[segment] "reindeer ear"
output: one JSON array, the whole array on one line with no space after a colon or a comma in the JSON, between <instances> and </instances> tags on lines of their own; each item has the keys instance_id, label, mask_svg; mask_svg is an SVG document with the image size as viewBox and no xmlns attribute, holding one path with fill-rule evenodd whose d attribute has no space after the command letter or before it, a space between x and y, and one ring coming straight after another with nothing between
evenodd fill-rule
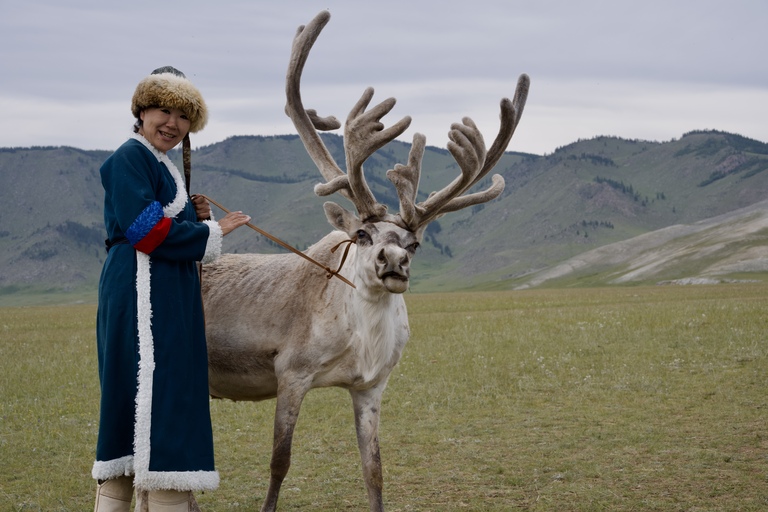
<instances>
[{"instance_id":1,"label":"reindeer ear","mask_svg":"<svg viewBox=\"0 0 768 512\"><path fill-rule=\"evenodd\" d=\"M349 211L337 204L329 201L324 203L323 205L328 222L337 229L349 233L357 231L362 224L355 214Z\"/></svg>"}]
</instances>

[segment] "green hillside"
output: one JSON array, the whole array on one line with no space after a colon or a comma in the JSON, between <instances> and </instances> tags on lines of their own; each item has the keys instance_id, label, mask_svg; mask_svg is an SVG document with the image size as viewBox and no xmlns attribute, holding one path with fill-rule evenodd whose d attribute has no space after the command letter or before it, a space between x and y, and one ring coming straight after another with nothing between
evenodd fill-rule
<instances>
[{"instance_id":1,"label":"green hillside","mask_svg":"<svg viewBox=\"0 0 768 512\"><path fill-rule=\"evenodd\" d=\"M504 176L507 186L499 200L450 214L431 225L414 264L412 290L424 292L479 287L512 288L528 276L592 250L670 226L690 224L753 205L768 197L768 144L724 132L697 131L664 143L604 137L578 141L544 156L507 152L493 171ZM109 153L64 147L27 148L0 148L0 195L6 207L0 218L0 302L42 300L49 295L66 292L87 301L93 299L103 258L102 191L97 170ZM194 151L191 191L204 193L230 208L250 213L255 224L303 250L329 231L321 206L328 199L344 203L345 199L315 197L312 187L322 179L296 135L269 137L235 137ZM406 162L410 144L395 141L376 153L365 165L366 177L376 197L396 211L397 198L384 173L398 163ZM447 150L426 148L420 195L443 187L460 172ZM251 230L240 230L224 240L226 252L284 252ZM335 135L322 135L338 164L344 166L342 138ZM180 167L180 154L171 155Z\"/></svg>"}]
</instances>

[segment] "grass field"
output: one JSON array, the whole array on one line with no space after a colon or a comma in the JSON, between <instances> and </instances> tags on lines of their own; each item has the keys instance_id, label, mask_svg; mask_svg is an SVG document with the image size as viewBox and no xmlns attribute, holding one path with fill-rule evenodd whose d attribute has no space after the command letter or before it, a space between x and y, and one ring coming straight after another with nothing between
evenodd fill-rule
<instances>
[{"instance_id":1,"label":"grass field","mask_svg":"<svg viewBox=\"0 0 768 512\"><path fill-rule=\"evenodd\" d=\"M768 284L715 285L717 286L547 290L496 293L407 295L413 336L384 396L380 434L385 481L385 501L388 511L756 511L768 509ZM82 511L91 509L95 484L89 477L97 431L98 391L94 341L94 305L0 308L0 511ZM295 437L293 463L281 495L279 510L367 510L348 395L341 389L311 391L305 402ZM204 511L257 510L266 491L274 402L242 403L215 400L212 405L220 489L197 497Z\"/></svg>"}]
</instances>

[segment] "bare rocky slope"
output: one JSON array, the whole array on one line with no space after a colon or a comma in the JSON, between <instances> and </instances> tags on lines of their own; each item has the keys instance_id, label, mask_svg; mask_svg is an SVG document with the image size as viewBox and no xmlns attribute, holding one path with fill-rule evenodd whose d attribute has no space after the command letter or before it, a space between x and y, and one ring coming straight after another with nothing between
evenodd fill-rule
<instances>
[{"instance_id":1,"label":"bare rocky slope","mask_svg":"<svg viewBox=\"0 0 768 512\"><path fill-rule=\"evenodd\" d=\"M750 206L692 224L670 226L623 241L610 244L591 250L546 269L529 275L514 288L519 289L577 281L582 283L611 285L635 283L682 284L711 284L726 281L749 280L750 274L768 274L768 200Z\"/></svg>"}]
</instances>

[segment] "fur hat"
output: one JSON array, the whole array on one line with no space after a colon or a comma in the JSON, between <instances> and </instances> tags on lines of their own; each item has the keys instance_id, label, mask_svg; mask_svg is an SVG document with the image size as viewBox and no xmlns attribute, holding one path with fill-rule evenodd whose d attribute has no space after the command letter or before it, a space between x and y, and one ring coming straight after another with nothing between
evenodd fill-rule
<instances>
[{"instance_id":1,"label":"fur hat","mask_svg":"<svg viewBox=\"0 0 768 512\"><path fill-rule=\"evenodd\" d=\"M148 108L157 107L179 108L190 118L190 132L194 133L203 129L208 119L208 111L202 96L198 90L186 77L182 72L170 66L166 66L155 70L138 84L132 99L131 109L135 118L140 119L140 112Z\"/></svg>"}]
</instances>

